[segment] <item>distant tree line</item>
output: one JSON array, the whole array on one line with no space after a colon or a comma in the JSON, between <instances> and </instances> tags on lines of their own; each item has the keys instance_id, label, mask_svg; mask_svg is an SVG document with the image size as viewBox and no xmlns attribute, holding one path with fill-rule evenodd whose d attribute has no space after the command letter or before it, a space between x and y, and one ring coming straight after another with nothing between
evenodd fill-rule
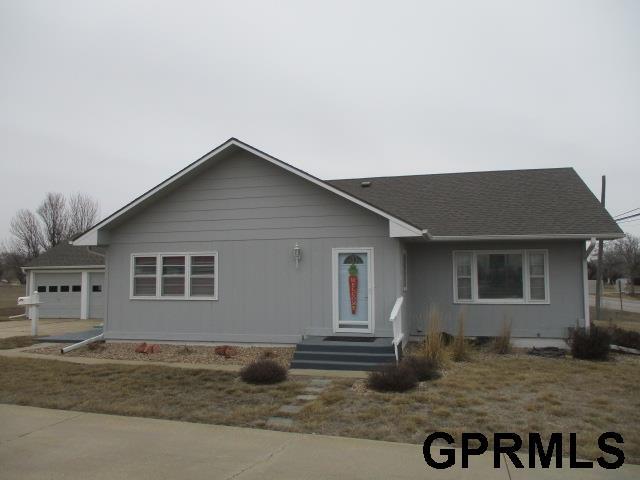
<instances>
[{"instance_id":1,"label":"distant tree line","mask_svg":"<svg viewBox=\"0 0 640 480\"><path fill-rule=\"evenodd\" d=\"M0 249L0 278L11 274L24 283L24 276L20 267L24 265L44 251L70 239L91 227L97 221L99 208L97 201L87 195L82 193L66 196L60 193L49 192L36 210L20 209L13 217L10 224L11 238L3 243Z\"/></svg>"},{"instance_id":2,"label":"distant tree line","mask_svg":"<svg viewBox=\"0 0 640 480\"><path fill-rule=\"evenodd\" d=\"M634 285L640 285L640 237L628 234L624 238L614 241L606 243L603 251L603 280L607 283L613 283L620 278L626 278L631 280L630 285L633 294L635 292ZM597 263L595 254L589 262L589 279L596 279Z\"/></svg>"}]
</instances>

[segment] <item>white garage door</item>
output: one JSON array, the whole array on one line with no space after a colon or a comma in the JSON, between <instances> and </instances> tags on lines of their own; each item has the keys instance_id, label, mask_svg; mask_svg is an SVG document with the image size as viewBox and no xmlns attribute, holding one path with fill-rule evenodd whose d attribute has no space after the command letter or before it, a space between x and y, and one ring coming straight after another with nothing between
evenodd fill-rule
<instances>
[{"instance_id":1,"label":"white garage door","mask_svg":"<svg viewBox=\"0 0 640 480\"><path fill-rule=\"evenodd\" d=\"M103 319L104 303L103 297L104 279L104 273L90 273L89 280L89 318L94 319Z\"/></svg>"},{"instance_id":2,"label":"white garage door","mask_svg":"<svg viewBox=\"0 0 640 480\"><path fill-rule=\"evenodd\" d=\"M39 293L41 303L40 310L40 316L43 318L80 318L81 292L81 273L35 273L35 285L36 289Z\"/></svg>"}]
</instances>

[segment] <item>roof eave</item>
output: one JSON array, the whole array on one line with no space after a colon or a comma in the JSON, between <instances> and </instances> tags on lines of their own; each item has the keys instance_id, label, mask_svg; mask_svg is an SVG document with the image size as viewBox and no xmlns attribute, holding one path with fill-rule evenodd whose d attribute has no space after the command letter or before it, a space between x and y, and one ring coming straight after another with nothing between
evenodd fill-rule
<instances>
[{"instance_id":1,"label":"roof eave","mask_svg":"<svg viewBox=\"0 0 640 480\"><path fill-rule=\"evenodd\" d=\"M515 235L431 235L426 237L433 241L467 241L490 240L571 240L589 240L593 238L605 240L612 240L624 237L624 233L598 233L594 234L537 234Z\"/></svg>"}]
</instances>

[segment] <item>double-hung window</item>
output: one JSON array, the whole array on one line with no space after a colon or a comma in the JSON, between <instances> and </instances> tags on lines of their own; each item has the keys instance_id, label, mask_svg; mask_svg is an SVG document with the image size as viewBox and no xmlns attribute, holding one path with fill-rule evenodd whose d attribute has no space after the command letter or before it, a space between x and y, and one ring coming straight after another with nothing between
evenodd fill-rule
<instances>
[{"instance_id":1,"label":"double-hung window","mask_svg":"<svg viewBox=\"0 0 640 480\"><path fill-rule=\"evenodd\" d=\"M461 303L549 303L548 254L546 250L526 250L486 251L478 250L476 251L455 251L453 255L454 289L454 302Z\"/></svg>"},{"instance_id":2,"label":"double-hung window","mask_svg":"<svg viewBox=\"0 0 640 480\"><path fill-rule=\"evenodd\" d=\"M218 284L217 277L218 259L217 252L205 252L199 253L133 254L131 262L131 299L147 299L184 300L188 299L207 300L217 300Z\"/></svg>"}]
</instances>

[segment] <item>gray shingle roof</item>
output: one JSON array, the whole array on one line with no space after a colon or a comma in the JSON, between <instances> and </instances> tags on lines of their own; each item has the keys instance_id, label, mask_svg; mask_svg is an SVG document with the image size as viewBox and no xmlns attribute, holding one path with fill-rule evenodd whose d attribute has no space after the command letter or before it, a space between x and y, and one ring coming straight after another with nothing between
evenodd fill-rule
<instances>
[{"instance_id":1,"label":"gray shingle roof","mask_svg":"<svg viewBox=\"0 0 640 480\"><path fill-rule=\"evenodd\" d=\"M52 267L90 266L104 265L104 249L97 247L93 247L91 252L88 247L80 246L73 246L66 243L62 243L41 254L23 268Z\"/></svg>"},{"instance_id":2,"label":"gray shingle roof","mask_svg":"<svg viewBox=\"0 0 640 480\"><path fill-rule=\"evenodd\" d=\"M578 175L573 168L477 172L332 180L328 183L416 227L427 230L432 236L480 236L513 235L622 234L620 228ZM371 186L365 189L361 186L362 181L371 181Z\"/></svg>"}]
</instances>

